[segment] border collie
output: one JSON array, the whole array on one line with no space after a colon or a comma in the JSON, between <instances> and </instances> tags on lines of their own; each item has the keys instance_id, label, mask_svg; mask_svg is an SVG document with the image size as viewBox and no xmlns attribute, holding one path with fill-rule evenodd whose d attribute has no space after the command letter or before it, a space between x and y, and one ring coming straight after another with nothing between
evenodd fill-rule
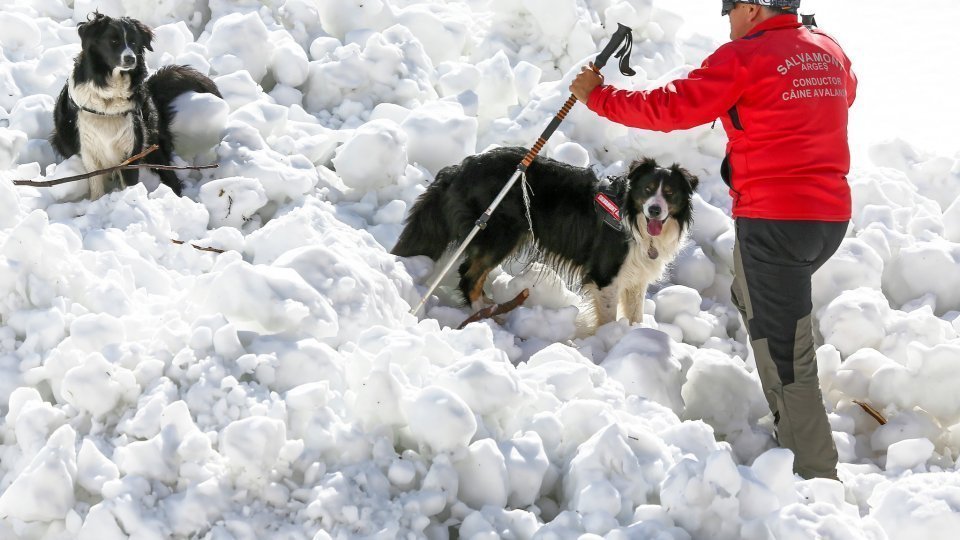
<instances>
[{"instance_id":1,"label":"border collie","mask_svg":"<svg viewBox=\"0 0 960 540\"><path fill-rule=\"evenodd\" d=\"M532 237L519 181L465 251L465 259L459 269L459 287L464 299L475 309L481 307L484 283L488 273L507 257L524 251L537 254L538 258L568 276L579 279L592 300L598 327L616 319L618 306L631 323L642 321L644 299L648 285L658 280L678 252L684 233L692 223L692 198L699 180L677 164L665 169L650 158L633 164L627 175L603 183L588 169L569 165L539 156L526 171L530 194ZM437 261L450 246L462 241L514 172L528 151L522 148L500 148L465 159L461 164L444 168L414 205L392 254L405 257L423 255Z\"/></svg>"},{"instance_id":2,"label":"border collie","mask_svg":"<svg viewBox=\"0 0 960 540\"><path fill-rule=\"evenodd\" d=\"M209 93L222 97L214 81L188 66L164 66L148 79L143 51L150 50L154 34L150 28L140 21L126 17L114 18L96 12L78 26L82 50L75 60L75 65L57 101L54 112L54 130L50 142L63 158L79 153L86 170L91 171L116 165L154 143L160 148L142 159L143 164L170 165L173 149L173 137L169 128L175 113L171 106L174 99L185 92ZM173 171L154 169L161 181L180 196L183 185ZM91 199L97 199L105 193L108 175L99 175L89 180ZM139 181L138 169L120 171L119 180L124 188Z\"/></svg>"}]
</instances>

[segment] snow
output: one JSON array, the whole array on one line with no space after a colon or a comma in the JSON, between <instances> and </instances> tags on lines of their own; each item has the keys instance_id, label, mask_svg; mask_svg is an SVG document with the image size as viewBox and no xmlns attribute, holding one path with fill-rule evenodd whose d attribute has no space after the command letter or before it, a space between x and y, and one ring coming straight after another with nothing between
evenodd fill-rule
<instances>
[{"instance_id":1,"label":"snow","mask_svg":"<svg viewBox=\"0 0 960 540\"><path fill-rule=\"evenodd\" d=\"M635 31L632 79L607 68L608 82L643 89L685 74L726 37L715 1L609 0L290 0L274 1L16 0L0 14L0 537L31 539L209 538L214 539L451 538L585 539L952 538L960 524L960 376L955 364L960 355L960 145L948 121L958 104L929 96L931 89L950 88L948 17L960 11L945 0L903 14L902 36L894 40L870 23L895 13L892 0L870 9L820 4L817 18L847 46L862 79L862 92L852 117L854 219L839 251L815 277L813 294L818 367L844 483L794 477L791 452L775 447L771 420L738 313L731 304L733 226L719 168L725 136L708 126L664 135L616 127L577 105L543 151L548 157L618 175L640 156L681 164L701 177L690 238L663 281L649 290L643 324L609 323L591 335L578 325L581 298L548 267L510 263L492 273L485 292L499 303L530 287L527 304L502 318L454 330L469 313L452 302L450 275L419 319L409 313L437 269L431 260L390 256L408 210L441 168L494 145L531 145L568 96L568 81L623 22ZM153 26L157 37L147 65L188 64L215 79L225 98L188 94L176 100L177 164L219 164L219 169L183 173L185 198L177 197L148 172L142 184L91 202L82 181L49 188L13 186L12 179L54 179L84 172L79 158L58 159L48 141L54 103L80 46L75 26L94 10L136 17ZM882 427L853 401L869 403L889 420Z\"/></svg>"}]
</instances>

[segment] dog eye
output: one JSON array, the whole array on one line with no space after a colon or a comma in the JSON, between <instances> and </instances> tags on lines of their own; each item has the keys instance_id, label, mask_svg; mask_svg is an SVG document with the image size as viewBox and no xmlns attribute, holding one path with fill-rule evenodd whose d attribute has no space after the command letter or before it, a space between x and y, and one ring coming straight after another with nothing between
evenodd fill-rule
<instances>
[{"instance_id":1,"label":"dog eye","mask_svg":"<svg viewBox=\"0 0 960 540\"><path fill-rule=\"evenodd\" d=\"M671 195L673 191L672 189L668 188L664 188L663 190L663 194L667 196Z\"/></svg>"}]
</instances>

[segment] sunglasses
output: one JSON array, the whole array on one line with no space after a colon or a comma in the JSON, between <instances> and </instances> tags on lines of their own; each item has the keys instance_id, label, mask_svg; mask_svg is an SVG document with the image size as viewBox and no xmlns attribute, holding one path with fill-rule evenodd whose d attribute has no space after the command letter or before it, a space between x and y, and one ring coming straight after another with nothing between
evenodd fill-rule
<instances>
[{"instance_id":1,"label":"sunglasses","mask_svg":"<svg viewBox=\"0 0 960 540\"><path fill-rule=\"evenodd\" d=\"M722 11L721 15L724 16L728 15L735 7L738 2L734 0L723 0L722 5Z\"/></svg>"}]
</instances>

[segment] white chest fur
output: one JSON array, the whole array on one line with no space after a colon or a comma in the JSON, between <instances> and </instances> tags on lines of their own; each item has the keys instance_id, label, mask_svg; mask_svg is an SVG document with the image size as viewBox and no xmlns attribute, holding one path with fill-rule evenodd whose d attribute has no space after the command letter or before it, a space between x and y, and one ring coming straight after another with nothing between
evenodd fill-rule
<instances>
[{"instance_id":1,"label":"white chest fur","mask_svg":"<svg viewBox=\"0 0 960 540\"><path fill-rule=\"evenodd\" d=\"M105 87L100 87L90 83L75 84L72 76L68 82L70 96L78 106L107 114L102 115L82 110L78 111L77 125L80 141L82 162L88 171L96 170L116 165L133 154L136 137L130 90L129 77L126 73L117 73L110 77ZM96 199L104 194L106 177L101 176L90 179L91 198Z\"/></svg>"}]
</instances>

